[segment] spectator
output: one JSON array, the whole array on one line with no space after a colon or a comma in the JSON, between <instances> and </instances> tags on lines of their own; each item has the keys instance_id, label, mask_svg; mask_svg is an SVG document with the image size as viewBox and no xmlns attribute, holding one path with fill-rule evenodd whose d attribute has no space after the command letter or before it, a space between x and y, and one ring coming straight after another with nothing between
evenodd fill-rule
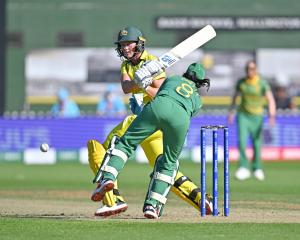
<instances>
[{"instance_id":1,"label":"spectator","mask_svg":"<svg viewBox=\"0 0 300 240\"><path fill-rule=\"evenodd\" d=\"M104 93L104 95L103 99L100 100L97 106L97 114L100 115L116 116L125 115L126 113L126 107L123 101L117 96L116 96L112 90L111 88Z\"/></svg>"},{"instance_id":2,"label":"spectator","mask_svg":"<svg viewBox=\"0 0 300 240\"><path fill-rule=\"evenodd\" d=\"M52 106L51 111L52 115L59 117L70 118L74 118L80 116L80 111L78 106L74 101L69 98L69 94L67 90L68 89L62 88L58 90L57 96L58 102Z\"/></svg>"},{"instance_id":3,"label":"spectator","mask_svg":"<svg viewBox=\"0 0 300 240\"><path fill-rule=\"evenodd\" d=\"M284 110L288 109L292 110L296 108L296 106L294 102L293 102L291 97L288 95L287 88L279 85L275 87L275 93L274 95L277 109L280 109Z\"/></svg>"}]
</instances>

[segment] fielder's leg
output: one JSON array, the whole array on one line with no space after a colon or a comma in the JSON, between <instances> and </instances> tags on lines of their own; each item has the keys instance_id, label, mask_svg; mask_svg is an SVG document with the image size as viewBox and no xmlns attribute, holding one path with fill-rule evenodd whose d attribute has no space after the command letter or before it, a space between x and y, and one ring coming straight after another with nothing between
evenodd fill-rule
<instances>
[{"instance_id":1,"label":"fielder's leg","mask_svg":"<svg viewBox=\"0 0 300 240\"><path fill-rule=\"evenodd\" d=\"M254 154L253 159L253 171L257 170L258 169L262 169L261 153L262 139L263 120L263 117L261 116L253 116L253 123L251 131L251 136L253 143Z\"/></svg>"},{"instance_id":2,"label":"fielder's leg","mask_svg":"<svg viewBox=\"0 0 300 240\"><path fill-rule=\"evenodd\" d=\"M129 115L119 124L113 129L107 137L102 146L99 142L89 142L88 146L89 150L89 160L90 166L94 173L96 175L101 164L104 158L106 151L109 147L112 139L115 136L119 137L123 135L132 122L136 117L136 115ZM128 207L123 198L120 194L118 189L117 182L115 182L113 190L106 193L102 201L104 206L98 208L95 213L96 216L109 216L117 214L126 211Z\"/></svg>"},{"instance_id":3,"label":"fielder's leg","mask_svg":"<svg viewBox=\"0 0 300 240\"><path fill-rule=\"evenodd\" d=\"M183 172L178 171L175 180L174 184L171 188L172 192L173 192L178 196L189 204L197 209L197 211L200 211L200 205L201 193L200 189L192 180L182 173ZM157 131L147 138L141 143L141 147L142 147L148 160L150 165L154 167L156 159L163 153L163 139L161 131ZM209 215L209 210L208 213Z\"/></svg>"},{"instance_id":4,"label":"fielder's leg","mask_svg":"<svg viewBox=\"0 0 300 240\"><path fill-rule=\"evenodd\" d=\"M157 160L152 174L151 173L151 178L148 189L143 209L144 216L151 219L155 219L159 218L162 214L164 206L166 203L168 194L172 185L174 184L174 180L178 169L178 162L176 162L171 168L169 162L166 168L165 159L162 154Z\"/></svg>"},{"instance_id":5,"label":"fielder's leg","mask_svg":"<svg viewBox=\"0 0 300 240\"><path fill-rule=\"evenodd\" d=\"M253 159L253 174L256 179L262 181L265 179L265 175L263 169L261 157L262 136L263 122L263 117L261 116L255 116L251 117L254 118L253 123L253 128L251 132L251 136L253 143L254 154Z\"/></svg>"},{"instance_id":6,"label":"fielder's leg","mask_svg":"<svg viewBox=\"0 0 300 240\"><path fill-rule=\"evenodd\" d=\"M119 173L124 167L126 163L128 158L133 154L137 146L149 136L155 132L157 124L155 115L152 114L152 110L151 105L146 105L140 115L135 119L127 130L125 134L123 135L110 153L111 156L106 164L103 169L103 179L101 182L100 187L97 195L101 198L110 186L112 181L113 182L116 180Z\"/></svg>"},{"instance_id":7,"label":"fielder's leg","mask_svg":"<svg viewBox=\"0 0 300 240\"><path fill-rule=\"evenodd\" d=\"M248 160L246 155L246 151L247 141L249 133L249 126L250 128L253 123L252 122L245 113L244 113L239 112L237 116L238 130L238 138L239 158L239 167L237 171L235 173L235 177L239 180L245 180L251 177L251 173L249 170L249 165Z\"/></svg>"},{"instance_id":8,"label":"fielder's leg","mask_svg":"<svg viewBox=\"0 0 300 240\"><path fill-rule=\"evenodd\" d=\"M116 181L113 190L106 193L103 199L103 206L100 206L95 212L95 216L98 216L105 217L117 214L126 211L128 207L124 200L122 196L120 196L117 185ZM94 174L96 174L101 165L106 151L105 150L103 146L98 141L94 140L90 140L87 145L88 147L89 164Z\"/></svg>"},{"instance_id":9,"label":"fielder's leg","mask_svg":"<svg viewBox=\"0 0 300 240\"><path fill-rule=\"evenodd\" d=\"M162 215L162 210L167 200L167 195L171 187L174 183L174 180L178 170L178 158L181 152L189 126L190 119L184 108L178 107L177 103L171 100L163 98L156 98L153 103L155 111L157 115L158 121L163 132L163 145L164 151L162 156L157 159L155 169L156 173L154 173L151 180L146 198L144 210L144 216L148 218L157 218ZM175 115L177 119L173 119ZM180 118L180 121L175 120Z\"/></svg>"},{"instance_id":10,"label":"fielder's leg","mask_svg":"<svg viewBox=\"0 0 300 240\"><path fill-rule=\"evenodd\" d=\"M106 151L103 146L102 144L95 140L91 140L87 142L88 154L89 165L95 175L97 174L98 170L100 167L104 158ZM117 195L116 197L113 193L113 191L109 192L108 192L106 196L103 200L104 207L105 206L112 207L117 201Z\"/></svg>"},{"instance_id":11,"label":"fielder's leg","mask_svg":"<svg viewBox=\"0 0 300 240\"><path fill-rule=\"evenodd\" d=\"M237 119L238 123L238 144L240 156L239 157L239 167L247 168L248 170L249 166L248 159L247 160L246 151L247 140L249 133L249 123L247 117L242 113L238 113Z\"/></svg>"}]
</instances>

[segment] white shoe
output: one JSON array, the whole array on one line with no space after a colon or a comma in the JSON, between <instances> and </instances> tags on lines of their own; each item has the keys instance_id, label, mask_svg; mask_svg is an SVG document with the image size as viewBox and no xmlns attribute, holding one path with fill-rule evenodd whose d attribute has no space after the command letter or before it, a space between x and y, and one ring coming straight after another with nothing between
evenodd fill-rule
<instances>
[{"instance_id":1,"label":"white shoe","mask_svg":"<svg viewBox=\"0 0 300 240\"><path fill-rule=\"evenodd\" d=\"M158 219L159 217L157 210L152 206L150 205L146 205L144 209L144 216L149 219Z\"/></svg>"},{"instance_id":2,"label":"white shoe","mask_svg":"<svg viewBox=\"0 0 300 240\"><path fill-rule=\"evenodd\" d=\"M236 179L241 180L241 181L244 180L249 179L251 175L251 172L249 171L250 170L244 167L239 167L235 174Z\"/></svg>"},{"instance_id":3,"label":"white shoe","mask_svg":"<svg viewBox=\"0 0 300 240\"><path fill-rule=\"evenodd\" d=\"M113 189L114 187L114 182L110 180L103 180L102 182L98 184L96 188L93 192L91 198L92 201L101 201L104 197L105 193Z\"/></svg>"},{"instance_id":4,"label":"white shoe","mask_svg":"<svg viewBox=\"0 0 300 240\"><path fill-rule=\"evenodd\" d=\"M265 177L264 173L262 169L258 169L256 170L255 170L253 174L254 174L254 176L257 180L262 181L266 178Z\"/></svg>"},{"instance_id":5,"label":"white shoe","mask_svg":"<svg viewBox=\"0 0 300 240\"><path fill-rule=\"evenodd\" d=\"M114 205L110 207L106 205L105 205L101 207L96 210L95 215L96 216L106 217L116 215L118 214L126 211L128 207L126 203L124 202L119 201Z\"/></svg>"}]
</instances>

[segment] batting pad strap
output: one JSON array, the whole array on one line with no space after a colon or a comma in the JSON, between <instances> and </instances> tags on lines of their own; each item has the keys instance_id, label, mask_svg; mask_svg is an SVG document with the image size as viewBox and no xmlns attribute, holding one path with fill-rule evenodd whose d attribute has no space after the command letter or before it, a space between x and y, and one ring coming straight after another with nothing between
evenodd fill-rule
<instances>
[{"instance_id":1,"label":"batting pad strap","mask_svg":"<svg viewBox=\"0 0 300 240\"><path fill-rule=\"evenodd\" d=\"M157 172L155 172L153 177L155 178L153 179L157 179L165 182L171 185L175 184L174 183L174 181L173 177Z\"/></svg>"},{"instance_id":2,"label":"batting pad strap","mask_svg":"<svg viewBox=\"0 0 300 240\"><path fill-rule=\"evenodd\" d=\"M117 178L118 172L114 167L110 166L108 166L106 165L103 170L103 171L111 173L115 178Z\"/></svg>"},{"instance_id":3,"label":"batting pad strap","mask_svg":"<svg viewBox=\"0 0 300 240\"><path fill-rule=\"evenodd\" d=\"M118 189L113 189L113 194L117 196L120 196L120 194Z\"/></svg>"},{"instance_id":4,"label":"batting pad strap","mask_svg":"<svg viewBox=\"0 0 300 240\"><path fill-rule=\"evenodd\" d=\"M127 155L122 151L117 149L114 149L110 150L111 155L112 155L116 156L120 158L126 163L126 162L128 159Z\"/></svg>"},{"instance_id":5,"label":"batting pad strap","mask_svg":"<svg viewBox=\"0 0 300 240\"><path fill-rule=\"evenodd\" d=\"M197 194L201 192L201 189L199 188L195 188L195 190L194 188L190 194L189 193L189 198L194 201L196 199L197 195Z\"/></svg>"},{"instance_id":6,"label":"batting pad strap","mask_svg":"<svg viewBox=\"0 0 300 240\"><path fill-rule=\"evenodd\" d=\"M181 177L177 179L174 183L174 187L179 188L184 182L188 181L192 182L191 181L188 177L184 176L181 176Z\"/></svg>"},{"instance_id":7,"label":"batting pad strap","mask_svg":"<svg viewBox=\"0 0 300 240\"><path fill-rule=\"evenodd\" d=\"M149 197L160 202L160 203L165 204L167 200L167 198L160 194L155 192L150 192L150 193Z\"/></svg>"}]
</instances>

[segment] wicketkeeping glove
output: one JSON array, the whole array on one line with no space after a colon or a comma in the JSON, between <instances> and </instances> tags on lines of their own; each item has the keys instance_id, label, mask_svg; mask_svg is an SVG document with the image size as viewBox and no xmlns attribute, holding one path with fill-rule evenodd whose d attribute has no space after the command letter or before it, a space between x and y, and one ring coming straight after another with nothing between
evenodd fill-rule
<instances>
[{"instance_id":1,"label":"wicketkeeping glove","mask_svg":"<svg viewBox=\"0 0 300 240\"><path fill-rule=\"evenodd\" d=\"M142 101L139 101L133 96L129 98L129 106L133 114L138 115L142 110L144 106L144 105Z\"/></svg>"}]
</instances>

